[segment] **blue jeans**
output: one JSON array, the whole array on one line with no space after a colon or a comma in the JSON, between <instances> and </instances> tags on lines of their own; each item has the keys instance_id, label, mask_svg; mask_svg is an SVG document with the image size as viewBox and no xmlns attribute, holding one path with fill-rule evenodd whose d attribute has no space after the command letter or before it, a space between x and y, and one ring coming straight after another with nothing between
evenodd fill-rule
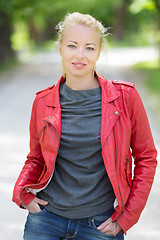
<instances>
[{"instance_id":1,"label":"blue jeans","mask_svg":"<svg viewBox=\"0 0 160 240\"><path fill-rule=\"evenodd\" d=\"M80 219L70 219L59 216L50 212L43 208L40 212L34 213L29 213L27 219L25 226L24 235L24 240L65 240L69 239L78 240L99 240L97 239L106 240L124 240L124 236L120 233L115 236L106 234L96 228L100 225L100 224L108 219L112 214L114 210L110 210L98 215L91 217Z\"/></svg>"}]
</instances>

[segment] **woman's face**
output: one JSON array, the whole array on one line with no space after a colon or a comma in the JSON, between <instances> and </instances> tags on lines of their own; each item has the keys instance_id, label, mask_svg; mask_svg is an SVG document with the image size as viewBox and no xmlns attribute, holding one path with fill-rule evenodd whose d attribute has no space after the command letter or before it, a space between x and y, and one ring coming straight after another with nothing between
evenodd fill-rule
<instances>
[{"instance_id":1,"label":"woman's face","mask_svg":"<svg viewBox=\"0 0 160 240\"><path fill-rule=\"evenodd\" d=\"M98 60L100 52L100 37L96 30L90 27L89 27L82 25L74 25L76 26L71 26L67 28L64 32L64 34L62 42L60 45L60 53L65 70L65 71L67 78L70 77L81 77L81 78L93 76L93 72L95 67L96 61Z\"/></svg>"}]
</instances>

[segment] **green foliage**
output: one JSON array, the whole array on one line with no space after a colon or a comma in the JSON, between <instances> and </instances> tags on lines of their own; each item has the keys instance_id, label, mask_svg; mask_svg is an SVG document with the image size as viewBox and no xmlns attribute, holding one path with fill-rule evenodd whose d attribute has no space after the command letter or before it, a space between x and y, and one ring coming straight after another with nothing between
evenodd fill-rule
<instances>
[{"instance_id":1,"label":"green foliage","mask_svg":"<svg viewBox=\"0 0 160 240\"><path fill-rule=\"evenodd\" d=\"M54 29L57 23L62 20L67 12L71 12L78 11L82 13L88 13L92 15L103 23L107 27L111 27L111 32L114 32L114 27L117 21L116 14L117 9L123 6L124 2L128 2L127 21L125 21L125 33L129 35L138 30L141 32L144 28L144 26L152 26L152 12L155 8L154 0L134 0L130 1L124 0L123 1L115 0L110 1L108 0L83 0L79 1L75 0L29 0L25 1L19 0L12 0L7 1L5 0L1 0L7 9L9 8L9 2L12 2L12 15L13 23L20 22L22 21L28 26L31 21L35 26L38 32L44 32L50 31L50 36L54 37L56 33Z\"/></svg>"},{"instance_id":2,"label":"green foliage","mask_svg":"<svg viewBox=\"0 0 160 240\"><path fill-rule=\"evenodd\" d=\"M26 25L22 22L20 22L15 24L15 30L11 37L12 47L15 50L19 50L29 48L30 42L30 38L27 30L28 30Z\"/></svg>"},{"instance_id":3,"label":"green foliage","mask_svg":"<svg viewBox=\"0 0 160 240\"><path fill-rule=\"evenodd\" d=\"M41 44L46 41L51 40L56 38L56 32L55 28L56 24L64 18L65 14L69 12L71 13L76 11L87 14L90 14L103 23L105 27L111 27L110 30L112 37L108 37L113 43L121 40L120 45L126 46L127 45L137 45L139 46L153 43L153 31L157 32L155 35L157 40L155 41L159 42L158 24L159 18L157 5L155 4L156 0L104 0L83 0L79 1L75 0L29 0L25 1L21 0L0 0L0 27L6 25L13 28L12 43L13 48L17 50L30 45L32 46ZM121 37L118 37L121 30ZM4 29L9 32L5 26ZM118 23L122 20L121 24Z\"/></svg>"},{"instance_id":4,"label":"green foliage","mask_svg":"<svg viewBox=\"0 0 160 240\"><path fill-rule=\"evenodd\" d=\"M149 76L147 80L147 84L150 89L152 89L152 91L155 91L160 97L160 74L159 70L150 70L149 72Z\"/></svg>"},{"instance_id":5,"label":"green foliage","mask_svg":"<svg viewBox=\"0 0 160 240\"><path fill-rule=\"evenodd\" d=\"M10 22L11 20L11 15L13 11L13 7L12 2L11 0L5 1L6 0L1 0L0 3L0 27L6 24L6 15L7 17L7 22Z\"/></svg>"},{"instance_id":6,"label":"green foliage","mask_svg":"<svg viewBox=\"0 0 160 240\"><path fill-rule=\"evenodd\" d=\"M0 12L3 12L7 14L11 14L13 10L13 4L12 0L7 0L9 1L3 0L1 0L0 3Z\"/></svg>"},{"instance_id":7,"label":"green foliage","mask_svg":"<svg viewBox=\"0 0 160 240\"><path fill-rule=\"evenodd\" d=\"M96 18L100 20L106 27L113 26L115 21L114 14L115 9L120 5L120 0L105 1L107 0L100 0L100 4L95 0L83 0L79 1L75 0L44 0L46 1L40 0L39 1L33 0L24 1L18 0L13 0L14 11L12 15L14 25L16 34L12 38L13 45L15 49L21 48L24 42L27 44L27 41L30 42L28 38L23 36L28 36L28 33L24 34L24 31L29 32L30 30L30 26L32 25L38 34L43 36L46 40L50 39L54 39L56 35L55 27L59 21L63 20L65 14L69 12L71 13L77 11L87 14L87 13L92 15ZM23 24L27 25L22 28L17 28L17 25L23 25ZM22 40L18 40L20 36ZM16 33L20 31L22 33Z\"/></svg>"},{"instance_id":8,"label":"green foliage","mask_svg":"<svg viewBox=\"0 0 160 240\"><path fill-rule=\"evenodd\" d=\"M132 13L135 14L136 14L144 10L145 9L152 11L155 10L155 4L153 0L144 0L138 1L140 0L136 0L132 1L132 2L129 8Z\"/></svg>"},{"instance_id":9,"label":"green foliage","mask_svg":"<svg viewBox=\"0 0 160 240\"><path fill-rule=\"evenodd\" d=\"M138 63L133 66L134 69L147 70L152 70L150 69L157 70L159 68L158 64L159 66L159 61L157 58L156 60L150 61L146 61Z\"/></svg>"}]
</instances>

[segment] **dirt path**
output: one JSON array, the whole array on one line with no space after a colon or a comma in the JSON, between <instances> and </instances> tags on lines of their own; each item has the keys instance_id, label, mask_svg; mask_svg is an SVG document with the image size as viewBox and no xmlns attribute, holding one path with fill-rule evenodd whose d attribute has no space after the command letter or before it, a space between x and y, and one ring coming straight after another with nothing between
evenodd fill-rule
<instances>
[{"instance_id":1,"label":"dirt path","mask_svg":"<svg viewBox=\"0 0 160 240\"><path fill-rule=\"evenodd\" d=\"M1 155L0 184L1 197L0 236L0 240L6 240L10 239L15 240L22 240L23 227L27 213L26 211L18 209L16 205L11 200L13 187L17 177L22 167L29 149L28 147L29 137L28 130L31 107L35 94L38 91L57 82L61 74L60 63L60 59L57 53L48 52L46 53L37 54L30 62L17 67L11 71L4 73L0 76L0 141ZM128 233L126 239L129 240L159 240L160 234L159 223L160 209L158 208L160 196L159 184L160 182L159 166L156 176L151 195L138 224L133 227ZM137 73L127 68L110 65L107 69L102 71L107 78L114 79L120 79L136 83L137 88L144 102L148 114L157 148L160 149L159 141L160 131L160 127L157 123L157 118L156 109L153 110L152 105L153 98L148 96L145 88L143 82L145 79Z\"/></svg>"}]
</instances>

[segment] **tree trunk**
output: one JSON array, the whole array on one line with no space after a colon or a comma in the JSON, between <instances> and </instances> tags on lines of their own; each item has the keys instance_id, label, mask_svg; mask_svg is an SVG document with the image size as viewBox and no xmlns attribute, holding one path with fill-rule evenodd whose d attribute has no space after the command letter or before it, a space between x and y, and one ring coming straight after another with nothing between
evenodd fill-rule
<instances>
[{"instance_id":1,"label":"tree trunk","mask_svg":"<svg viewBox=\"0 0 160 240\"><path fill-rule=\"evenodd\" d=\"M0 39L0 64L2 64L6 62L12 58L14 57L14 52L11 47L11 42L10 40L12 32L11 20L10 16L9 16L5 13L4 12L0 12L0 20L1 18L0 31L1 34Z\"/></svg>"},{"instance_id":2,"label":"tree trunk","mask_svg":"<svg viewBox=\"0 0 160 240\"><path fill-rule=\"evenodd\" d=\"M122 2L121 6L117 9L115 13L116 23L114 29L114 35L117 41L120 42L123 40L124 36L125 23L126 17L127 8L128 4L128 0L122 0Z\"/></svg>"},{"instance_id":3,"label":"tree trunk","mask_svg":"<svg viewBox=\"0 0 160 240\"><path fill-rule=\"evenodd\" d=\"M29 33L30 39L31 39L37 44L39 44L44 42L49 39L46 38L45 31L43 30L39 31L34 23L33 19L31 19L28 24L29 29Z\"/></svg>"}]
</instances>

